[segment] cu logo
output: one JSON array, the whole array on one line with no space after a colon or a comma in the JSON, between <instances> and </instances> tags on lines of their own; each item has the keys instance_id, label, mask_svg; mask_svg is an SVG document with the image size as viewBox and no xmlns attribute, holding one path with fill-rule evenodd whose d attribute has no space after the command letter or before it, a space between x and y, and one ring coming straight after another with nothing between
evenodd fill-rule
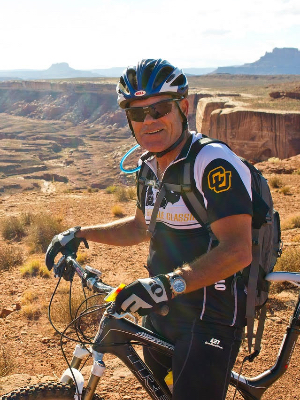
<instances>
[{"instance_id":1,"label":"cu logo","mask_svg":"<svg viewBox=\"0 0 300 400\"><path fill-rule=\"evenodd\" d=\"M227 171L221 166L210 171L208 175L208 185L210 189L215 191L217 193L223 192L229 190L231 186L231 171Z\"/></svg>"}]
</instances>

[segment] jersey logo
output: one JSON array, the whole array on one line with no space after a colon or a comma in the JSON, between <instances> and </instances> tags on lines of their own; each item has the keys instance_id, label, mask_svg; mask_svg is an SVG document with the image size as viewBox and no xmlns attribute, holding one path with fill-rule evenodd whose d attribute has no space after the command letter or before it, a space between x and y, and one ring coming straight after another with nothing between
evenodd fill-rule
<instances>
[{"instance_id":1,"label":"jersey logo","mask_svg":"<svg viewBox=\"0 0 300 400\"><path fill-rule=\"evenodd\" d=\"M208 175L208 184L210 189L215 191L217 193L223 192L229 190L231 187L231 175L232 175L231 171L227 171L221 166L218 167L210 171Z\"/></svg>"}]
</instances>

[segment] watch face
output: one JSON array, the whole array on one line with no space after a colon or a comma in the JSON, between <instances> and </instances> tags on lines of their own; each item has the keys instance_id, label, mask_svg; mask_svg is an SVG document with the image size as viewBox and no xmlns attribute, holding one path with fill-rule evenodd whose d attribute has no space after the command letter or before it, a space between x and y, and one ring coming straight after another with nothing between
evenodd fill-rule
<instances>
[{"instance_id":1,"label":"watch face","mask_svg":"<svg viewBox=\"0 0 300 400\"><path fill-rule=\"evenodd\" d=\"M173 285L173 290L177 293L181 293L185 291L186 287L186 286L185 282L181 279L176 279L173 284L172 287Z\"/></svg>"}]
</instances>

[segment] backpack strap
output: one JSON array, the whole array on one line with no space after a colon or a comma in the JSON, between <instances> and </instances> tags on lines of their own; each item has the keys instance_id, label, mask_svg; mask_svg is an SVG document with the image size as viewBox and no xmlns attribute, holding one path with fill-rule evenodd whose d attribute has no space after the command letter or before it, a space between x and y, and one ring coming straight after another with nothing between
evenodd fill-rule
<instances>
[{"instance_id":1,"label":"backpack strap","mask_svg":"<svg viewBox=\"0 0 300 400\"><path fill-rule=\"evenodd\" d=\"M262 210L261 220L257 227L252 227L252 261L250 267L247 294L246 312L247 326L248 350L250 354L253 340L254 322L256 307L257 285L259 277L259 272L261 260L261 253L264 231L264 225L272 224L272 209L264 202L266 204L258 206L263 209ZM259 353L261 349L261 343L266 315L266 308L265 303L260 310L258 321L258 326L256 331L256 335L254 347L254 353L249 355L252 361ZM266 179L259 175L253 173L254 166L250 171L252 177L256 177L253 183L255 187L253 191L253 195L257 195L257 190L261 200L267 198L269 194L267 184L263 184L262 179Z\"/></svg>"},{"instance_id":2,"label":"backpack strap","mask_svg":"<svg viewBox=\"0 0 300 400\"><path fill-rule=\"evenodd\" d=\"M137 183L137 191L138 201L139 201L141 205L144 198L143 194L145 193L146 189L147 186L151 186L155 188L159 188L157 183L155 179L150 179L152 172L151 168L145 163L143 161L141 168L137 173L136 177ZM153 155L151 152L148 152L143 155L142 154L141 160L144 161Z\"/></svg>"},{"instance_id":3,"label":"backpack strap","mask_svg":"<svg viewBox=\"0 0 300 400\"><path fill-rule=\"evenodd\" d=\"M247 289L246 315L247 324L247 328L248 350L250 354L251 352L253 337L254 326L255 312L255 306L256 292L259 270L260 254L260 250L259 229L252 229L252 260L250 268Z\"/></svg>"},{"instance_id":4,"label":"backpack strap","mask_svg":"<svg viewBox=\"0 0 300 400\"><path fill-rule=\"evenodd\" d=\"M161 182L160 190L155 202L150 221L148 229L151 236L153 235L159 209L167 190L180 193L187 207L196 220L200 223L203 228L207 229L213 241L217 239L211 230L208 221L207 212L204 205L196 194L197 190L196 185L192 183L194 164L196 157L203 147L211 143L220 143L225 144L224 142L204 136L202 138L192 144L188 157L183 162L183 167L179 174L179 184L172 184L165 182Z\"/></svg>"}]
</instances>

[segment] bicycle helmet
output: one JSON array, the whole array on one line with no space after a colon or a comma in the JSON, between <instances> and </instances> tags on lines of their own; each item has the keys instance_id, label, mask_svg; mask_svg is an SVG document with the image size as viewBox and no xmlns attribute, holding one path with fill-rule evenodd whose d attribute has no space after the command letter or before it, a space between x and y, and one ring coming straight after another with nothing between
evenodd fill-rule
<instances>
[{"instance_id":1,"label":"bicycle helmet","mask_svg":"<svg viewBox=\"0 0 300 400\"><path fill-rule=\"evenodd\" d=\"M145 99L159 95L168 94L173 98L183 99L187 97L188 93L188 82L186 77L182 70L174 66L165 60L159 59L144 59L135 66L131 66L125 69L119 81L116 89L118 94L118 104L123 109L127 108L132 100ZM179 145L184 138L186 129L188 125L187 119L185 115L182 111L178 103L176 103L183 120L182 127L182 134L172 145L163 151L154 153L157 157L161 157ZM127 118L133 136L136 137L130 120Z\"/></svg>"},{"instance_id":2,"label":"bicycle helmet","mask_svg":"<svg viewBox=\"0 0 300 400\"><path fill-rule=\"evenodd\" d=\"M159 59L144 59L137 64L137 66L129 66L123 73L116 88L118 95L118 103L122 109L127 108L131 100L143 99L157 95L165 94L169 94L173 97L182 98L187 97L188 93L188 84L187 79L182 70L174 66L165 60Z\"/></svg>"}]
</instances>

